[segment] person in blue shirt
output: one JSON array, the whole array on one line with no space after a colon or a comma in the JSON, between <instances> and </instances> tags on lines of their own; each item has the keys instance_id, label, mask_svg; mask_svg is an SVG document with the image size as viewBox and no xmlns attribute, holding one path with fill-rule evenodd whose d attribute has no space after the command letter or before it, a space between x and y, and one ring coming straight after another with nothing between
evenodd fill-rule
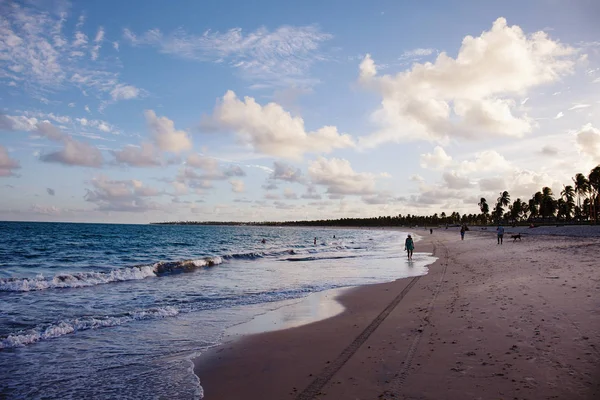
<instances>
[{"instance_id":1,"label":"person in blue shirt","mask_svg":"<svg viewBox=\"0 0 600 400\"><path fill-rule=\"evenodd\" d=\"M414 247L414 243L412 238L410 233L405 241L405 251L407 251L407 256L410 261L412 258Z\"/></svg>"},{"instance_id":2,"label":"person in blue shirt","mask_svg":"<svg viewBox=\"0 0 600 400\"><path fill-rule=\"evenodd\" d=\"M497 244L502 244L503 242L504 229L502 225L499 225L497 229Z\"/></svg>"}]
</instances>

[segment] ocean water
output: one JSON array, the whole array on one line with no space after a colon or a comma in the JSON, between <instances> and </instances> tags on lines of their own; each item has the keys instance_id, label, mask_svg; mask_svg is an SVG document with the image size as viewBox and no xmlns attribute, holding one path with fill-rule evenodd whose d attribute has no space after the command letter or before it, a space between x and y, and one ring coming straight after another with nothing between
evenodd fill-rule
<instances>
[{"instance_id":1,"label":"ocean water","mask_svg":"<svg viewBox=\"0 0 600 400\"><path fill-rule=\"evenodd\" d=\"M336 288L389 281L399 278L425 274L433 258L425 253L415 253L413 262L408 263L402 251L405 231L275 227L134 225L0 222L0 398L17 399L174 399L202 399L202 388L192 369L191 359L220 342L225 330L315 292Z\"/></svg>"}]
</instances>

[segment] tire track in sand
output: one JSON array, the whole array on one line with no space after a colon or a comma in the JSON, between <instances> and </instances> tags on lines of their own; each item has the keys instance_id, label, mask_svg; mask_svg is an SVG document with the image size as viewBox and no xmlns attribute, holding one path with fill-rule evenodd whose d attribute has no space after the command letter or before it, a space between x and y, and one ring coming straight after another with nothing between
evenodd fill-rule
<instances>
[{"instance_id":1,"label":"tire track in sand","mask_svg":"<svg viewBox=\"0 0 600 400\"><path fill-rule=\"evenodd\" d=\"M420 275L411 279L409 283L362 332L344 349L336 359L325 368L321 372L296 398L296 400L310 400L319 394L323 388L330 380L355 353L401 301L421 277ZM436 244L434 242L432 255L436 255Z\"/></svg>"},{"instance_id":2,"label":"tire track in sand","mask_svg":"<svg viewBox=\"0 0 600 400\"><path fill-rule=\"evenodd\" d=\"M405 382L420 340L423 335L424 327L422 324L416 334L404 360L402 368L390 382L387 390L386 390L377 398L388 399L400 399L400 391L402 386ZM448 264L448 251L447 247L440 243L439 243L443 248L443 258L442 262L443 266L443 270L433 295L423 319L426 325L430 324L429 317L432 310L433 310L434 304L440 291L445 277Z\"/></svg>"}]
</instances>

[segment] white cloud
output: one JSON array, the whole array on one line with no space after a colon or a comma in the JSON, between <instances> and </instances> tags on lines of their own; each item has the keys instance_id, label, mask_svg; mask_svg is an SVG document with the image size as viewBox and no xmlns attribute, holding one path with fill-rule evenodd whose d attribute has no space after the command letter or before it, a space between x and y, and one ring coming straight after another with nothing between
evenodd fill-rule
<instances>
[{"instance_id":1,"label":"white cloud","mask_svg":"<svg viewBox=\"0 0 600 400\"><path fill-rule=\"evenodd\" d=\"M298 199L298 195L290 188L285 188L284 191L283 195L285 199L292 200Z\"/></svg>"},{"instance_id":2,"label":"white cloud","mask_svg":"<svg viewBox=\"0 0 600 400\"><path fill-rule=\"evenodd\" d=\"M64 146L61 150L41 155L39 160L46 162L52 162L72 166L101 167L104 161L100 150L96 147L83 142L77 141L69 137L66 137L63 142Z\"/></svg>"},{"instance_id":3,"label":"white cloud","mask_svg":"<svg viewBox=\"0 0 600 400\"><path fill-rule=\"evenodd\" d=\"M491 30L484 32L478 37L466 36L455 60L442 51L434 63L413 64L412 69L393 75L377 76L377 67L369 55L361 63L359 80L364 85L373 89L382 96L381 108L372 114L373 121L381 126L380 130L362 139L361 144L371 147L390 141L425 140L444 141L450 138L483 139L491 136L520 137L532 130L534 123L525 113L518 110L512 96L524 96L532 87L557 81L561 76L571 73L575 62L576 50L551 39L541 31L528 36L517 26L508 26L504 17L495 21Z\"/></svg>"},{"instance_id":4,"label":"white cloud","mask_svg":"<svg viewBox=\"0 0 600 400\"><path fill-rule=\"evenodd\" d=\"M140 89L137 88L131 85L117 84L110 92L111 97L114 101L121 100L126 100L136 98L141 94Z\"/></svg>"},{"instance_id":5,"label":"white cloud","mask_svg":"<svg viewBox=\"0 0 600 400\"><path fill-rule=\"evenodd\" d=\"M233 130L241 142L251 145L257 151L269 155L294 159L300 159L304 153L328 153L337 148L354 147L353 139L347 134L340 134L335 126L324 126L315 131L306 132L303 118L293 116L276 103L269 103L263 107L251 97L245 97L242 102L233 91L228 91L215 108L212 115L203 119L202 124L205 129L220 130Z\"/></svg>"},{"instance_id":6,"label":"white cloud","mask_svg":"<svg viewBox=\"0 0 600 400\"><path fill-rule=\"evenodd\" d=\"M217 160L211 157L203 156L196 153L193 153L187 156L186 164L192 167L202 169L206 171L214 171L218 169L218 164Z\"/></svg>"},{"instance_id":7,"label":"white cloud","mask_svg":"<svg viewBox=\"0 0 600 400\"><path fill-rule=\"evenodd\" d=\"M373 174L367 173L358 173L353 170L348 160L334 158L329 160L319 156L318 159L309 163L308 172L311 179L314 184L322 185L327 187L327 193L334 195L363 195L374 194L375 190L375 178Z\"/></svg>"},{"instance_id":8,"label":"white cloud","mask_svg":"<svg viewBox=\"0 0 600 400\"><path fill-rule=\"evenodd\" d=\"M72 45L74 48L81 47L85 47L86 44L87 46L88 41L88 37L84 33L77 31L74 36L75 40L73 41Z\"/></svg>"},{"instance_id":9,"label":"white cloud","mask_svg":"<svg viewBox=\"0 0 600 400\"><path fill-rule=\"evenodd\" d=\"M492 191L497 191L506 190L507 186L504 178L500 177L494 177L490 178L483 178L479 180L479 185L481 190L489 192Z\"/></svg>"},{"instance_id":10,"label":"white cloud","mask_svg":"<svg viewBox=\"0 0 600 400\"><path fill-rule=\"evenodd\" d=\"M567 110L570 110L568 111L580 109L592 107L591 106L590 104L575 104Z\"/></svg>"},{"instance_id":11,"label":"white cloud","mask_svg":"<svg viewBox=\"0 0 600 400\"><path fill-rule=\"evenodd\" d=\"M6 177L11 176L14 174L13 170L21 168L18 161L10 157L7 150L4 146L0 145L0 177Z\"/></svg>"},{"instance_id":12,"label":"white cloud","mask_svg":"<svg viewBox=\"0 0 600 400\"><path fill-rule=\"evenodd\" d=\"M412 50L406 51L400 56L400 60L412 59L416 59L433 54L436 50L432 48L417 48Z\"/></svg>"},{"instance_id":13,"label":"white cloud","mask_svg":"<svg viewBox=\"0 0 600 400\"><path fill-rule=\"evenodd\" d=\"M278 181L284 181L292 183L299 183L303 184L306 180L302 173L300 169L278 161L273 162L273 168L272 172L268 178L269 180Z\"/></svg>"},{"instance_id":14,"label":"white cloud","mask_svg":"<svg viewBox=\"0 0 600 400\"><path fill-rule=\"evenodd\" d=\"M545 145L540 152L542 154L548 156L556 156L559 152L559 151L556 147L547 145Z\"/></svg>"},{"instance_id":15,"label":"white cloud","mask_svg":"<svg viewBox=\"0 0 600 400\"><path fill-rule=\"evenodd\" d=\"M576 140L578 145L581 152L590 156L596 161L593 162L600 162L600 130L593 127L591 123L590 123L583 126L576 134Z\"/></svg>"},{"instance_id":16,"label":"white cloud","mask_svg":"<svg viewBox=\"0 0 600 400\"><path fill-rule=\"evenodd\" d=\"M416 182L420 183L424 182L424 178L421 176L417 174L413 174L415 175L411 175L409 179L414 182Z\"/></svg>"},{"instance_id":17,"label":"white cloud","mask_svg":"<svg viewBox=\"0 0 600 400\"><path fill-rule=\"evenodd\" d=\"M433 151L433 153L428 153L420 155L420 163L421 167L425 168L434 169L442 169L451 164L452 162L452 157L447 154L442 147L436 146Z\"/></svg>"},{"instance_id":18,"label":"white cloud","mask_svg":"<svg viewBox=\"0 0 600 400\"><path fill-rule=\"evenodd\" d=\"M113 48L117 51L119 51L119 43L118 41L114 41L113 44Z\"/></svg>"},{"instance_id":19,"label":"white cloud","mask_svg":"<svg viewBox=\"0 0 600 400\"><path fill-rule=\"evenodd\" d=\"M117 163L124 164L136 167L149 167L163 165L159 155L154 146L150 143L144 142L139 146L129 145L125 146L122 150L112 151L113 154Z\"/></svg>"},{"instance_id":20,"label":"white cloud","mask_svg":"<svg viewBox=\"0 0 600 400\"><path fill-rule=\"evenodd\" d=\"M183 151L189 150L193 147L191 141L187 132L175 129L173 121L165 117L158 117L153 110L147 110L145 113L146 121L150 131L150 135L160 150L175 153L179 153Z\"/></svg>"},{"instance_id":21,"label":"white cloud","mask_svg":"<svg viewBox=\"0 0 600 400\"><path fill-rule=\"evenodd\" d=\"M244 184L244 182L238 179L231 179L229 182L232 188L232 191L236 193L243 193L245 189Z\"/></svg>"},{"instance_id":22,"label":"white cloud","mask_svg":"<svg viewBox=\"0 0 600 400\"><path fill-rule=\"evenodd\" d=\"M95 61L98 57L99 55L99 51L102 45L102 43L104 39L104 35L105 33L103 27L100 27L97 32L96 36L94 40L95 45L92 47L91 54L91 59Z\"/></svg>"},{"instance_id":23,"label":"white cloud","mask_svg":"<svg viewBox=\"0 0 600 400\"><path fill-rule=\"evenodd\" d=\"M114 97L112 90L124 91L118 88L131 86L119 82L119 76L114 63L94 63L92 68L84 56L88 51L93 61L98 59L100 47L104 39L104 28L99 28L91 45L88 36L79 29L84 25L78 24L72 33L65 32L65 27L68 27L66 13L49 12L38 6L20 5L15 2L10 2L2 6L2 14L0 18L0 49L2 53L0 67L0 82L15 82L34 98L49 97L58 91L65 91L77 86L84 94L91 90L97 98L109 96ZM131 95L131 90L126 92Z\"/></svg>"},{"instance_id":24,"label":"white cloud","mask_svg":"<svg viewBox=\"0 0 600 400\"><path fill-rule=\"evenodd\" d=\"M87 189L85 200L96 204L99 211L132 212L144 212L146 211L160 209L160 204L146 201L146 197L159 196L161 192L153 188L144 186L142 182L135 180L111 180L103 176L99 176L92 179L90 183L94 189Z\"/></svg>"},{"instance_id":25,"label":"white cloud","mask_svg":"<svg viewBox=\"0 0 600 400\"><path fill-rule=\"evenodd\" d=\"M472 185L468 178L460 175L455 171L452 171L443 173L442 177L446 185L450 189L465 189L471 187Z\"/></svg>"},{"instance_id":26,"label":"white cloud","mask_svg":"<svg viewBox=\"0 0 600 400\"><path fill-rule=\"evenodd\" d=\"M555 119L560 119L560 118L564 117L564 113L563 112L559 112L554 118Z\"/></svg>"},{"instance_id":27,"label":"white cloud","mask_svg":"<svg viewBox=\"0 0 600 400\"><path fill-rule=\"evenodd\" d=\"M13 116L2 114L0 111L0 130L7 131L32 131L36 130L39 122L36 118L24 116Z\"/></svg>"},{"instance_id":28,"label":"white cloud","mask_svg":"<svg viewBox=\"0 0 600 400\"><path fill-rule=\"evenodd\" d=\"M500 172L508 170L512 168L511 163L504 158L504 157L494 150L486 150L481 152L476 153L474 161L466 160L459 163L456 167L459 172L463 174L470 174L476 172L480 172L495 171Z\"/></svg>"},{"instance_id":29,"label":"white cloud","mask_svg":"<svg viewBox=\"0 0 600 400\"><path fill-rule=\"evenodd\" d=\"M308 185L306 191L306 193L302 194L301 198L305 199L320 200L322 197L318 192L316 187L313 185Z\"/></svg>"},{"instance_id":30,"label":"white cloud","mask_svg":"<svg viewBox=\"0 0 600 400\"><path fill-rule=\"evenodd\" d=\"M203 170L201 173L189 167L185 167L181 168L175 180L178 182L187 184L189 187L197 189L207 189L212 188L212 181L226 180L230 178L242 177L246 175L246 174L242 168L236 165L230 165L229 167L222 169L217 169ZM230 180L237 181L236 179L232 179Z\"/></svg>"},{"instance_id":31,"label":"white cloud","mask_svg":"<svg viewBox=\"0 0 600 400\"><path fill-rule=\"evenodd\" d=\"M331 39L331 35L322 32L315 26L294 27L290 26L282 26L271 32L264 27L245 34L241 28L234 28L224 33L207 31L200 35L192 35L179 28L170 34L166 34L155 28L138 36L126 28L123 33L123 38L129 43L135 46L148 45L158 48L160 52L198 61L225 62L237 69L248 79L264 82L268 86L306 86L315 83L306 74L312 64L324 58L318 51L321 43Z\"/></svg>"}]
</instances>

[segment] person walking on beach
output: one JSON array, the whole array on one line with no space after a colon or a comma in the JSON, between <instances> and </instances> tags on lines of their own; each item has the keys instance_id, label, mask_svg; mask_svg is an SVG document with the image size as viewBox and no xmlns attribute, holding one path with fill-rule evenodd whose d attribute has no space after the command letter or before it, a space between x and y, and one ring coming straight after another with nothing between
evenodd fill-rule
<instances>
[{"instance_id":1,"label":"person walking on beach","mask_svg":"<svg viewBox=\"0 0 600 400\"><path fill-rule=\"evenodd\" d=\"M498 225L497 230L497 244L502 244L503 242L504 229L502 225Z\"/></svg>"},{"instance_id":2,"label":"person walking on beach","mask_svg":"<svg viewBox=\"0 0 600 400\"><path fill-rule=\"evenodd\" d=\"M465 233L466 229L464 224L463 226L462 224L460 232L461 238L461 240L464 240Z\"/></svg>"},{"instance_id":3,"label":"person walking on beach","mask_svg":"<svg viewBox=\"0 0 600 400\"><path fill-rule=\"evenodd\" d=\"M405 251L407 251L407 256L410 261L412 258L414 247L414 243L412 238L410 233L405 241Z\"/></svg>"},{"instance_id":4,"label":"person walking on beach","mask_svg":"<svg viewBox=\"0 0 600 400\"><path fill-rule=\"evenodd\" d=\"M430 229L430 234L434 233L433 232L433 230L431 227Z\"/></svg>"}]
</instances>

